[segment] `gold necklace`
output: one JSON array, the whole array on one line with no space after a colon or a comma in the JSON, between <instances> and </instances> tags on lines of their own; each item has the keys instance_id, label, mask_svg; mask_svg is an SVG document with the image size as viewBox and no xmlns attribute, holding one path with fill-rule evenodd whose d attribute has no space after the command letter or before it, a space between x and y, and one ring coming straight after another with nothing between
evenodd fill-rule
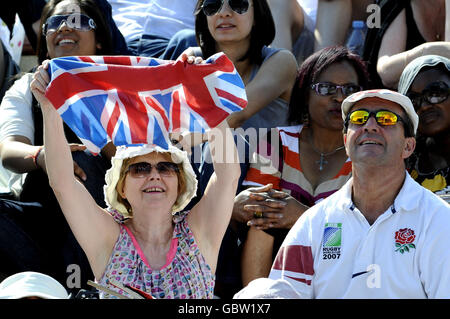
<instances>
[{"instance_id":1,"label":"gold necklace","mask_svg":"<svg viewBox=\"0 0 450 319\"><path fill-rule=\"evenodd\" d=\"M312 138L312 134L309 134L309 143L311 147L316 153L320 155L320 157L318 161L315 163L319 165L319 171L321 171L323 170L323 166L327 164L329 162L324 158L331 155L342 149L344 149L345 145L339 147L327 153L323 153L315 148L313 142Z\"/></svg>"}]
</instances>

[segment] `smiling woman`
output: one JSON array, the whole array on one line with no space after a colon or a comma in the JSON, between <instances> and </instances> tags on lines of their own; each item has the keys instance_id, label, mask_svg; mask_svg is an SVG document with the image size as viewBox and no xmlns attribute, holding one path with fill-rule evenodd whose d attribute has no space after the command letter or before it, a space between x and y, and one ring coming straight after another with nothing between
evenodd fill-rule
<instances>
[{"instance_id":1,"label":"smiling woman","mask_svg":"<svg viewBox=\"0 0 450 319\"><path fill-rule=\"evenodd\" d=\"M40 31L42 35L39 40L37 49L39 63L48 58L76 55L100 55L111 54L112 48L111 36L104 17L93 0L51 0L44 8L41 19L42 23ZM62 19L65 14L67 16L66 20Z\"/></svg>"},{"instance_id":2,"label":"smiling woman","mask_svg":"<svg viewBox=\"0 0 450 319\"><path fill-rule=\"evenodd\" d=\"M256 128L270 128L280 125L287 125L287 105L295 78L297 66L294 56L286 50L269 47L275 35L275 27L271 12L266 0L198 0L195 9L195 30L197 42L205 59L218 52L224 52L233 63L244 82L248 101L248 105L242 111L231 114L229 118L231 127Z\"/></svg>"},{"instance_id":3,"label":"smiling woman","mask_svg":"<svg viewBox=\"0 0 450 319\"><path fill-rule=\"evenodd\" d=\"M11 208L9 212L19 231L27 230L27 238L32 238L29 244L18 240L24 248L24 255L33 256L26 267L32 264L35 270L42 270L65 284L67 278L66 267L74 263L80 267L83 288L87 288L86 281L94 278L85 255L76 241L65 220L61 218L61 210L49 184L45 164L45 152L43 145L42 111L40 106L32 96L30 88L33 73L25 73L6 93L0 108L0 157L5 168L19 174L27 173L23 177L24 182L19 199L23 202L38 202L46 218L42 220L40 214L29 214L27 218L17 219L18 213ZM110 32L105 21L107 12L103 13L94 0L50 0L44 7L41 18L42 24L39 35L37 52L39 64L45 59L73 55L114 55ZM105 206L103 194L104 176L110 164L110 159L115 149L108 144L102 151L101 156L93 156L86 152L75 134L65 125L66 136L72 150L73 160L72 171L94 197L99 205ZM8 271L22 271L16 264L21 255L11 251L10 242L0 242L0 254L11 254L12 265L2 265ZM39 232L53 234L47 238L37 233L38 228Z\"/></svg>"},{"instance_id":4,"label":"smiling woman","mask_svg":"<svg viewBox=\"0 0 450 319\"><path fill-rule=\"evenodd\" d=\"M60 115L44 94L49 82L46 62L35 73L31 86L33 93L42 106L44 121L44 137L46 152L46 166L50 182L67 221L88 258L98 283L119 293L126 294L114 282L140 290L159 298L212 298L214 290L214 276L220 246L231 215L240 169L236 147L226 120L207 133L213 155L214 175L210 180L201 200L188 211L183 210L197 192L197 179L186 152L171 145L166 149L153 145L137 145L119 146L106 175L105 198L107 209L100 207L86 190L74 177L70 151L65 139ZM116 296L101 292L101 297L111 298Z\"/></svg>"}]
</instances>

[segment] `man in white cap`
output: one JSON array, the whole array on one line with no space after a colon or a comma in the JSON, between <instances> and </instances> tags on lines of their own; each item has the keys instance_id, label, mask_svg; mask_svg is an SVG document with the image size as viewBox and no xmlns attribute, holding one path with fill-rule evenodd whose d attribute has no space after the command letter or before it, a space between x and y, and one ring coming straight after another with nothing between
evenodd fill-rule
<instances>
[{"instance_id":1,"label":"man in white cap","mask_svg":"<svg viewBox=\"0 0 450 319\"><path fill-rule=\"evenodd\" d=\"M278 253L270 274L271 279L284 279L290 282L303 298L450 298L450 251L447 246L450 241L450 206L438 197L415 182L406 171L404 161L414 150L418 119L411 102L406 96L387 90L371 90L355 93L342 102L342 116L344 120L344 141L347 153L352 161L352 178L338 191L304 213L290 231Z\"/></svg>"}]
</instances>

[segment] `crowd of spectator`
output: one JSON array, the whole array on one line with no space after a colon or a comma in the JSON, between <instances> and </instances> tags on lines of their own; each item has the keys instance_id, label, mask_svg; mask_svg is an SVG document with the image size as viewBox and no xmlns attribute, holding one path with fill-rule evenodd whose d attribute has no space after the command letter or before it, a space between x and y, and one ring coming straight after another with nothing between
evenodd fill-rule
<instances>
[{"instance_id":1,"label":"crowd of spectator","mask_svg":"<svg viewBox=\"0 0 450 319\"><path fill-rule=\"evenodd\" d=\"M0 260L0 298L65 298L79 296L79 291L99 291L102 298L150 294L154 298L371 298L450 298L450 274L440 270L450 268L450 253L436 243L450 240L444 227L450 223L450 0L441 0L97 0L19 0L0 13ZM141 56L199 64L218 52L225 52L243 81L248 104L240 111L232 113L217 128L235 142L245 144L245 154L238 154L233 143L218 143L209 133L190 145L182 141L165 151L156 148L124 149L109 143L95 156L85 149L80 139L61 119L44 94L49 81L46 60L69 56ZM372 295L363 286L369 263L392 269L399 262L398 254L410 265L409 276L381 277L382 288ZM354 21L364 21L363 52L353 52L348 43ZM160 189L165 195L151 204L138 199L138 182L144 180L157 181L146 188L150 193ZM53 286L19 294L20 283L36 278ZM221 148L242 159L237 165L218 163L214 151ZM32 69L20 69L21 56L34 55L37 63ZM253 141L241 133L246 129L267 132ZM189 155L195 147L201 151L201 161ZM128 267L125 263L134 264L133 272L115 273ZM183 164L173 165L168 155L178 157ZM73 282L71 266L75 265L79 278ZM397 238L406 232L410 235L407 242Z\"/></svg>"}]
</instances>

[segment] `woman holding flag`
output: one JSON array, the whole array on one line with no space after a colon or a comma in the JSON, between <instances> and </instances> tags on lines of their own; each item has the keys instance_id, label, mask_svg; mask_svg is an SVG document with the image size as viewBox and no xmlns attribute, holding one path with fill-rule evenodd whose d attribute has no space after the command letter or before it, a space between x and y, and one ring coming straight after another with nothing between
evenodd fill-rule
<instances>
[{"instance_id":1,"label":"woman holding flag","mask_svg":"<svg viewBox=\"0 0 450 319\"><path fill-rule=\"evenodd\" d=\"M41 108L32 95L30 89L33 73L29 72L18 79L6 93L0 108L0 157L5 168L20 175L22 183L15 183L16 195L20 201L0 207L2 217L8 219L8 223L1 222L0 228L5 227L14 235L6 236L7 231L2 232L4 237L0 236L0 255L3 260L0 271L9 274L31 269L49 274L65 285L68 290L75 293L77 288L67 286L68 273L67 268L71 265L78 265L81 275L82 288L88 288L84 282L93 277L86 257L71 233L50 187L45 169L45 159L43 147L43 133ZM110 32L113 28L107 21L112 19L106 10L104 13L94 0L49 0L42 11L37 54L39 65L46 59L66 56L89 55L114 55L113 43ZM78 138L69 127L65 127L67 139L71 144L74 160L72 164L73 171L91 193L99 204L105 206L103 195L104 175L110 164L110 159L115 150L111 143L102 150L102 156L95 157L83 152ZM38 202L36 211L29 211L29 202ZM20 251L12 249L11 240L22 246ZM47 229L54 229L50 236ZM8 254L12 258L5 258Z\"/></svg>"},{"instance_id":2,"label":"woman holding flag","mask_svg":"<svg viewBox=\"0 0 450 319\"><path fill-rule=\"evenodd\" d=\"M208 133L210 144L213 151L214 174L209 183L202 198L190 211L184 212L184 208L196 194L197 181L186 152L169 145L168 150L156 145L119 146L106 175L105 198L109 208L105 209L98 206L88 192L74 176L70 149L64 136L62 119L44 93L49 81L46 62L36 72L30 88L42 107L44 120L44 138L46 165L50 183L72 230L87 256L98 283L126 296L126 288L139 290L158 298L213 298L215 272L220 245L230 219L240 171L236 147L226 120ZM111 297L110 293L101 295L106 298Z\"/></svg>"}]
</instances>

